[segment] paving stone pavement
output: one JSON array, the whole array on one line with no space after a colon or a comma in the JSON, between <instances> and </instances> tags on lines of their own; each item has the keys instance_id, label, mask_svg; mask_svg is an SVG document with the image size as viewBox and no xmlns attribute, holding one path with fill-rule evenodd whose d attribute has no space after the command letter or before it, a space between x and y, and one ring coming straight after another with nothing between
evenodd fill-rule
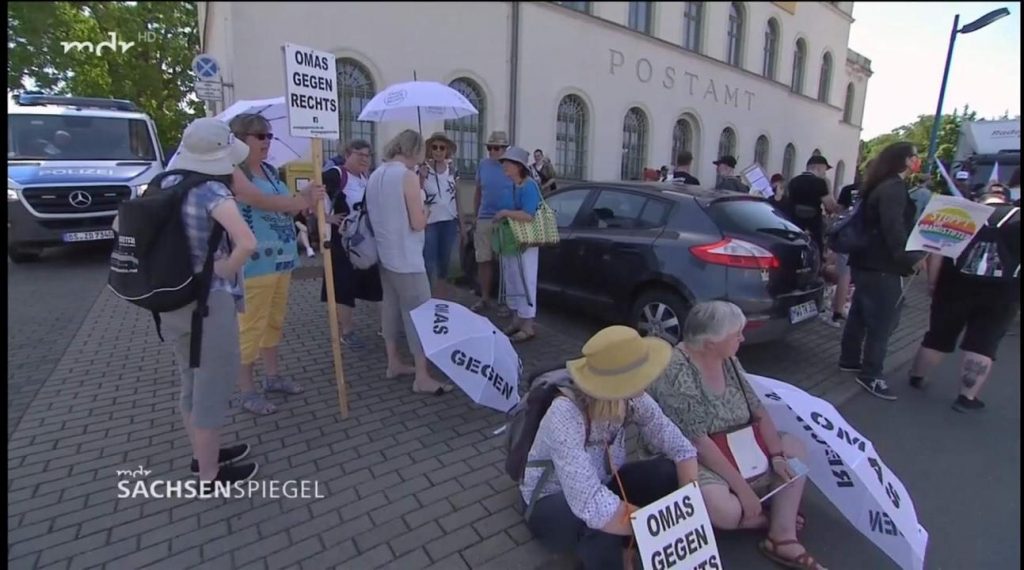
<instances>
[{"instance_id":1,"label":"paving stone pavement","mask_svg":"<svg viewBox=\"0 0 1024 570\"><path fill-rule=\"evenodd\" d=\"M502 415L474 404L459 392L439 398L411 394L411 380L384 380L385 362L376 306L363 304L356 312L358 326L370 344L363 352L343 351L352 412L347 420L340 420L329 342L329 331L318 278L294 281L281 353L283 369L305 383L306 391L300 396L271 396L279 412L260 418L233 407L224 442L250 442L263 480L316 480L323 499L174 500L117 498L117 471L145 467L154 479L187 479L190 451L177 411L178 383L170 347L161 346L148 315L104 291L17 425L8 448L8 559L10 568L285 568L504 569L553 568L560 564L533 541L516 508L517 490L501 469L501 439L490 433L502 423ZM854 384L834 371L838 332L814 323L779 344L745 349L744 362L751 371L780 377L818 393L836 395ZM522 346L521 355L527 367L575 355L584 340L541 325L537 339ZM927 315L927 300L915 289L893 340L892 366L915 347Z\"/></svg>"}]
</instances>

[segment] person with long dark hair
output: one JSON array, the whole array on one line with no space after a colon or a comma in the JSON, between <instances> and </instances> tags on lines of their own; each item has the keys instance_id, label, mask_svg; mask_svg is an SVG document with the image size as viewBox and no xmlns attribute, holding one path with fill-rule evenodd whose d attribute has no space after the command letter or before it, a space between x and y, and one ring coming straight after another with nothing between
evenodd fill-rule
<instances>
[{"instance_id":1,"label":"person with long dark hair","mask_svg":"<svg viewBox=\"0 0 1024 570\"><path fill-rule=\"evenodd\" d=\"M899 141L884 148L867 173L861 196L864 203L864 223L869 235L868 246L851 254L849 264L857 286L842 337L839 369L857 373L857 382L872 395L887 400L896 400L883 376L885 358L889 339L898 321L903 290L903 277L913 274L923 263L923 252L905 252L906 242L913 227L916 208L909 197L906 179L910 174L920 171L921 161L913 144Z\"/></svg>"}]
</instances>

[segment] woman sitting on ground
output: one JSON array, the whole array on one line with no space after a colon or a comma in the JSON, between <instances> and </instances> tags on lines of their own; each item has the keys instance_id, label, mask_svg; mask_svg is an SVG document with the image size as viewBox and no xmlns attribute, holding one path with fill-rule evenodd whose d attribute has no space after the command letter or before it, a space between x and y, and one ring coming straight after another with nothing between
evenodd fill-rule
<instances>
[{"instance_id":1,"label":"woman sitting on ground","mask_svg":"<svg viewBox=\"0 0 1024 570\"><path fill-rule=\"evenodd\" d=\"M602 330L585 344L582 358L566 363L576 390L567 390L553 401L541 421L527 461L550 461L553 468L527 467L520 490L527 507L527 526L546 547L558 551L576 551L585 569L623 569L625 547L633 531L627 514L659 499L697 478L696 450L644 391L668 363L672 347L658 338L641 338L635 330L618 325ZM667 456L626 464L625 429L629 423L638 426L644 441ZM608 465L619 473L613 478Z\"/></svg>"},{"instance_id":2,"label":"woman sitting on ground","mask_svg":"<svg viewBox=\"0 0 1024 570\"><path fill-rule=\"evenodd\" d=\"M742 341L746 320L741 310L731 302L714 301L695 305L684 322L683 341L676 349L664 373L649 389L650 395L696 446L699 460L699 483L713 526L721 530L768 528L768 536L758 546L768 558L787 567L811 570L823 569L797 540L796 533L802 522L798 512L805 481L800 477L773 496L771 512L763 511L760 498L794 476L789 463L790 458L805 459L805 449L799 440L787 434L779 433L749 384L735 355ZM766 457L761 457L762 472L746 478L738 469L734 457L742 451L738 446L733 450L724 435L744 431ZM739 439L742 434L736 433L731 440ZM745 466L759 462L742 461Z\"/></svg>"}]
</instances>

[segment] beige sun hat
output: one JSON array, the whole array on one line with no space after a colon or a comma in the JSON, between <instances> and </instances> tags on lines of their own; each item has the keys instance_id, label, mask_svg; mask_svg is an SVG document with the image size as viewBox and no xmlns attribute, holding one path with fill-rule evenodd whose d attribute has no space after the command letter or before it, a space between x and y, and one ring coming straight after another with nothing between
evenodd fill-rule
<instances>
[{"instance_id":1,"label":"beige sun hat","mask_svg":"<svg viewBox=\"0 0 1024 570\"><path fill-rule=\"evenodd\" d=\"M659 377L671 360L672 346L658 337L641 337L635 329L623 326L612 326L599 331L582 348L583 357L566 363L568 371L576 386L587 395L598 400L622 400L638 395Z\"/></svg>"},{"instance_id":2,"label":"beige sun hat","mask_svg":"<svg viewBox=\"0 0 1024 570\"><path fill-rule=\"evenodd\" d=\"M457 148L457 144L448 137L445 132L439 131L434 133L425 141L425 145L429 154L432 144L436 141L444 142L449 148L449 154L453 156L456 154Z\"/></svg>"},{"instance_id":3,"label":"beige sun hat","mask_svg":"<svg viewBox=\"0 0 1024 570\"><path fill-rule=\"evenodd\" d=\"M506 147L510 146L509 140L506 132L502 131L493 131L490 135L484 146L502 146Z\"/></svg>"},{"instance_id":4,"label":"beige sun hat","mask_svg":"<svg viewBox=\"0 0 1024 570\"><path fill-rule=\"evenodd\" d=\"M168 165L169 170L182 169L209 175L231 175L236 167L248 157L249 147L234 136L227 124L215 118L200 118L190 124L183 133L180 147L177 154Z\"/></svg>"}]
</instances>

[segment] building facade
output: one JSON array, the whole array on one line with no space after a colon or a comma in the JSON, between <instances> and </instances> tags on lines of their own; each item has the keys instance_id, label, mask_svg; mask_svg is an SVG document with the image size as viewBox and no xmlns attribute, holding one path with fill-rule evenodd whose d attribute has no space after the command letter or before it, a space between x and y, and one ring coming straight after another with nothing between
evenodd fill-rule
<instances>
[{"instance_id":1,"label":"building facade","mask_svg":"<svg viewBox=\"0 0 1024 570\"><path fill-rule=\"evenodd\" d=\"M467 96L480 110L480 116L423 126L424 134L444 128L459 145L459 169L471 173L484 153L484 141L492 130L505 130L517 146L543 149L552 159L560 178L592 180L640 179L644 169L672 165L678 150L694 152L693 173L706 183L713 182L717 156L732 153L742 168L756 162L768 173L799 174L812 153L823 153L835 167L830 178L835 189L853 180L871 61L847 48L853 2L475 2L471 3L365 2L306 3L198 2L202 50L221 61L226 106L236 100L275 97L284 93L282 44L292 42L335 54L339 77L341 142L356 138L369 139L376 149L408 124L356 122L361 107L384 86L417 78L447 83Z\"/></svg>"}]
</instances>

